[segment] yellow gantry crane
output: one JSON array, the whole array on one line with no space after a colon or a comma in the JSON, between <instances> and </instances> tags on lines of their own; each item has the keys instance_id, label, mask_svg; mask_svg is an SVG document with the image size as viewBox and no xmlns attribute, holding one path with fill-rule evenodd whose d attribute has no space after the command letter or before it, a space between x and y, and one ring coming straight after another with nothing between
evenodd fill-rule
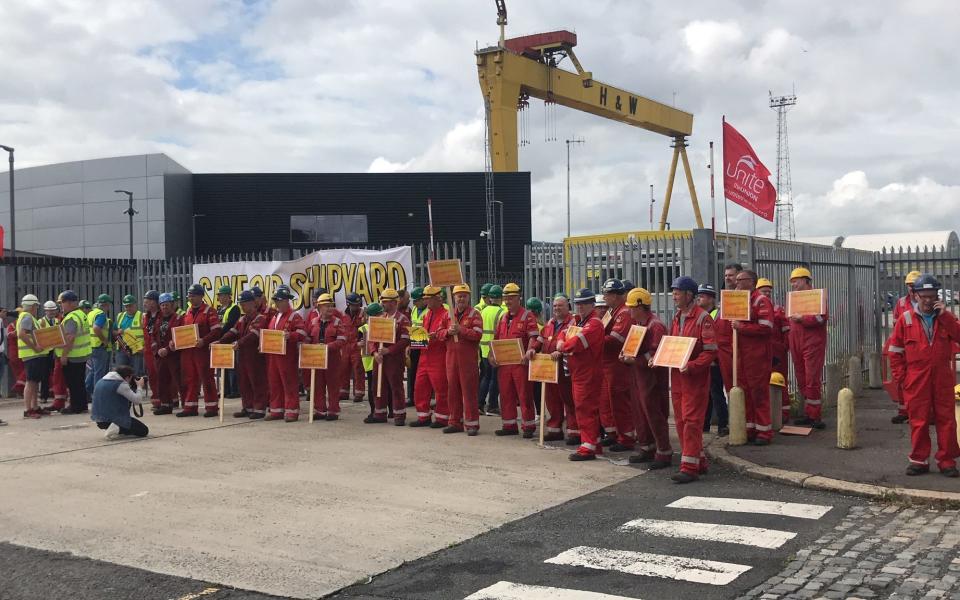
<instances>
[{"instance_id":1,"label":"yellow gantry crane","mask_svg":"<svg viewBox=\"0 0 960 600\"><path fill-rule=\"evenodd\" d=\"M518 108L529 96L644 129L672 138L673 152L659 228L665 230L678 160L682 162L697 224L701 229L703 225L686 150L686 138L692 133L693 115L594 79L592 73L583 69L573 50L577 43L577 34L564 30L505 39L507 19L505 0L496 0L501 37L497 46L477 50L476 57L480 85L488 112L488 133L490 158L493 172L514 172L518 170L518 142L517 119ZM577 73L557 68L558 62L568 57Z\"/></svg>"}]
</instances>

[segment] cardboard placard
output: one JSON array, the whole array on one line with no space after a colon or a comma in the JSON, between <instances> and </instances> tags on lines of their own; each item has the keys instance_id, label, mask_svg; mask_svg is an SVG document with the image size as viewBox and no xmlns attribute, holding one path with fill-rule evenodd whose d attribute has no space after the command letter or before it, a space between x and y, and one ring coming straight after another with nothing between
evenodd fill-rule
<instances>
[{"instance_id":1,"label":"cardboard placard","mask_svg":"<svg viewBox=\"0 0 960 600\"><path fill-rule=\"evenodd\" d=\"M235 354L232 344L222 344L216 343L210 345L210 367L213 369L235 369Z\"/></svg>"},{"instance_id":2,"label":"cardboard placard","mask_svg":"<svg viewBox=\"0 0 960 600\"><path fill-rule=\"evenodd\" d=\"M325 344L308 344L304 343L299 346L299 369L317 369L326 370L328 363L328 346Z\"/></svg>"},{"instance_id":3,"label":"cardboard placard","mask_svg":"<svg viewBox=\"0 0 960 600\"><path fill-rule=\"evenodd\" d=\"M451 287L464 283L460 259L449 259L447 260L440 260L428 261L427 265L430 282L430 285L441 288L446 287Z\"/></svg>"},{"instance_id":4,"label":"cardboard placard","mask_svg":"<svg viewBox=\"0 0 960 600\"><path fill-rule=\"evenodd\" d=\"M143 351L144 345L142 339L134 335L132 331L129 328L122 331L121 337L129 349L132 354L137 354Z\"/></svg>"},{"instance_id":5,"label":"cardboard placard","mask_svg":"<svg viewBox=\"0 0 960 600\"><path fill-rule=\"evenodd\" d=\"M387 343L392 344L396 342L396 320L388 317L370 317L368 320L368 330L367 337L369 342L378 343Z\"/></svg>"},{"instance_id":6,"label":"cardboard placard","mask_svg":"<svg viewBox=\"0 0 960 600\"><path fill-rule=\"evenodd\" d=\"M172 335L175 350L182 350L196 347L199 340L198 326L195 324L178 326L172 329Z\"/></svg>"},{"instance_id":7,"label":"cardboard placard","mask_svg":"<svg viewBox=\"0 0 960 600\"><path fill-rule=\"evenodd\" d=\"M528 364L528 380L532 382L537 382L557 384L559 375L558 370L559 362L553 360L549 354L538 353L534 355Z\"/></svg>"},{"instance_id":8,"label":"cardboard placard","mask_svg":"<svg viewBox=\"0 0 960 600\"><path fill-rule=\"evenodd\" d=\"M750 321L751 297L751 292L747 290L721 290L721 298L719 310L719 318L731 321Z\"/></svg>"},{"instance_id":9,"label":"cardboard placard","mask_svg":"<svg viewBox=\"0 0 960 600\"><path fill-rule=\"evenodd\" d=\"M811 289L813 290L795 291L788 292L787 297L787 317L797 316L799 317L808 316L822 315L826 313L826 291L823 289Z\"/></svg>"},{"instance_id":10,"label":"cardboard placard","mask_svg":"<svg viewBox=\"0 0 960 600\"><path fill-rule=\"evenodd\" d=\"M35 342L44 350L48 350L62 347L66 344L62 327L61 325L38 328L34 329Z\"/></svg>"},{"instance_id":11,"label":"cardboard placard","mask_svg":"<svg viewBox=\"0 0 960 600\"><path fill-rule=\"evenodd\" d=\"M260 330L259 351L264 354L285 355L287 346L283 330L265 329Z\"/></svg>"},{"instance_id":12,"label":"cardboard placard","mask_svg":"<svg viewBox=\"0 0 960 600\"><path fill-rule=\"evenodd\" d=\"M638 325L632 325L629 331L622 348L622 352L625 356L636 357L638 354L644 338L647 331L647 327Z\"/></svg>"},{"instance_id":13,"label":"cardboard placard","mask_svg":"<svg viewBox=\"0 0 960 600\"><path fill-rule=\"evenodd\" d=\"M808 427L803 427L786 425L782 427L779 433L785 435L789 435L808 436L812 433L812 428Z\"/></svg>"},{"instance_id":14,"label":"cardboard placard","mask_svg":"<svg viewBox=\"0 0 960 600\"><path fill-rule=\"evenodd\" d=\"M679 336L664 336L661 340L653 360L655 366L681 369L685 367L692 353L698 338Z\"/></svg>"},{"instance_id":15,"label":"cardboard placard","mask_svg":"<svg viewBox=\"0 0 960 600\"><path fill-rule=\"evenodd\" d=\"M519 339L514 338L509 339L493 340L491 343L491 348L494 354L494 357L498 365L513 365L522 364L523 351Z\"/></svg>"}]
</instances>

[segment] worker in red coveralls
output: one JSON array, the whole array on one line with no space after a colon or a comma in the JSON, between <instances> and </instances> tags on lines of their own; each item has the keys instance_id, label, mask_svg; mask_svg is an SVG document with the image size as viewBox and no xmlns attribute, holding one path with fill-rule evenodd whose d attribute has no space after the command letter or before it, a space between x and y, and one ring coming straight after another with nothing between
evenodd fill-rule
<instances>
[{"instance_id":1,"label":"worker in red coveralls","mask_svg":"<svg viewBox=\"0 0 960 600\"><path fill-rule=\"evenodd\" d=\"M670 441L668 420L669 412L669 369L650 365L662 338L666 333L666 325L651 311L652 295L645 288L635 288L628 293L626 304L635 323L647 329L635 358L620 354L620 360L629 365L634 364L631 392L637 436L638 453L628 458L631 464L649 463L649 468L656 470L671 466L673 453Z\"/></svg>"},{"instance_id":2,"label":"worker in red coveralls","mask_svg":"<svg viewBox=\"0 0 960 600\"><path fill-rule=\"evenodd\" d=\"M794 424L822 429L826 426L821 419L822 397L822 375L826 354L828 313L815 315L797 316L790 317L791 327L789 338L789 349L798 386L805 401L805 416L796 420ZM812 273L806 267L798 267L792 271L790 279L792 291L803 291L812 289Z\"/></svg>"},{"instance_id":3,"label":"worker in red coveralls","mask_svg":"<svg viewBox=\"0 0 960 600\"><path fill-rule=\"evenodd\" d=\"M769 394L770 380L773 365L772 342L775 327L774 320L774 308L770 299L757 289L758 274L751 270L744 270L736 275L737 290L750 292L750 321L733 321L732 326L738 333L738 384L744 390L746 415L746 430L748 443L760 446L770 445L773 437Z\"/></svg>"},{"instance_id":4,"label":"worker in red coveralls","mask_svg":"<svg viewBox=\"0 0 960 600\"><path fill-rule=\"evenodd\" d=\"M317 301L321 294L327 293L326 288L322 288L314 290L311 296L311 304L303 317L304 323L304 330L308 332L312 331L313 326L320 316L320 309L317 305ZM301 380L301 384L308 396L309 395L310 377L310 369L302 369L300 372ZM306 304L303 309L307 309Z\"/></svg>"},{"instance_id":5,"label":"worker in red coveralls","mask_svg":"<svg viewBox=\"0 0 960 600\"><path fill-rule=\"evenodd\" d=\"M912 271L906 275L905 280L907 291L906 295L898 299L893 309L892 317L894 325L903 313L914 310L916 303L916 299L913 289L913 285L916 280L921 274L919 271ZM908 422L909 418L900 383L893 379L895 386L887 386L888 392L892 396L892 400L898 404L898 413L890 419L892 424L899 424ZM889 353L888 349L889 343L889 339L884 343L883 353L887 360L889 360Z\"/></svg>"},{"instance_id":6,"label":"worker in red coveralls","mask_svg":"<svg viewBox=\"0 0 960 600\"><path fill-rule=\"evenodd\" d=\"M313 394L315 407L314 420L338 421L340 410L340 379L343 373L342 364L342 351L348 343L346 316L337 309L333 295L324 292L317 300L317 306L320 312L319 318L315 320L309 333L309 342L327 345L327 368L316 372L316 389Z\"/></svg>"},{"instance_id":7,"label":"worker in red coveralls","mask_svg":"<svg viewBox=\"0 0 960 600\"><path fill-rule=\"evenodd\" d=\"M268 397L267 374L265 355L259 352L259 333L267 324L267 316L258 310L255 294L250 290L245 290L237 297L242 314L230 330L224 333L220 343L232 343L237 352L237 367L238 384L241 397L242 409L233 414L234 418L247 418L255 420L265 418Z\"/></svg>"},{"instance_id":8,"label":"worker in red coveralls","mask_svg":"<svg viewBox=\"0 0 960 600\"><path fill-rule=\"evenodd\" d=\"M716 357L717 348L712 317L694 302L699 287L694 280L686 275L674 280L671 287L677 310L671 325L671 336L691 337L696 339L694 348L686 365L681 369L671 368L672 396L675 422L682 449L680 472L672 476L673 481L680 484L696 481L700 474L706 473L708 465L702 443L702 428L709 399L710 366Z\"/></svg>"},{"instance_id":9,"label":"worker in red coveralls","mask_svg":"<svg viewBox=\"0 0 960 600\"><path fill-rule=\"evenodd\" d=\"M719 365L724 388L728 395L733 384L733 357L732 353L733 331L732 322L716 317L714 325L714 329L718 346L717 357L717 364ZM738 263L730 263L725 266L724 273L724 289L731 290L736 290L736 277L744 268Z\"/></svg>"},{"instance_id":10,"label":"worker in red coveralls","mask_svg":"<svg viewBox=\"0 0 960 600\"><path fill-rule=\"evenodd\" d=\"M187 290L189 306L181 320L181 325L197 325L198 331L197 347L179 350L181 373L186 385L182 411L177 413L177 417L198 416L199 398L202 386L204 401L204 417L218 417L218 394L213 372L210 366L210 357L209 344L218 341L222 334L222 325L215 309L204 302L205 289L199 284L193 284Z\"/></svg>"},{"instance_id":11,"label":"worker in red coveralls","mask_svg":"<svg viewBox=\"0 0 960 600\"><path fill-rule=\"evenodd\" d=\"M388 413L387 404L392 405L394 416L394 425L403 426L405 422L406 410L403 385L403 377L405 366L405 353L410 343L410 319L397 309L400 296L396 289L386 288L380 293L380 302L384 310L383 317L395 320L395 342L381 344L370 342L368 348L375 361L374 371L379 371L382 364L381 392L376 398L374 415L364 420L368 423L383 422ZM376 388L370 392L376 394Z\"/></svg>"},{"instance_id":12,"label":"worker in red coveralls","mask_svg":"<svg viewBox=\"0 0 960 600\"><path fill-rule=\"evenodd\" d=\"M10 392L13 396L22 394L26 383L26 375L23 361L19 357L18 338L16 328L16 320L7 325L6 332L6 336L7 350L6 354L10 373L9 380L11 383Z\"/></svg>"},{"instance_id":13,"label":"worker in red coveralls","mask_svg":"<svg viewBox=\"0 0 960 600\"><path fill-rule=\"evenodd\" d=\"M276 310L264 329L283 331L285 340L285 355L271 354L266 355L268 383L270 400L268 413L264 420L269 421L282 419L286 422L296 422L299 418L300 407L299 403L298 372L299 355L298 344L307 340L308 336L303 318L293 310L291 301L296 297L287 285L279 285L272 296Z\"/></svg>"},{"instance_id":14,"label":"worker in red coveralls","mask_svg":"<svg viewBox=\"0 0 960 600\"><path fill-rule=\"evenodd\" d=\"M143 314L142 325L144 340L144 361L149 383L151 402L154 408L160 407L157 385L158 377L155 354L152 350L153 344L151 337L154 328L154 324L159 315L159 301L160 293L154 289L145 293L143 301Z\"/></svg>"},{"instance_id":15,"label":"worker in red coveralls","mask_svg":"<svg viewBox=\"0 0 960 600\"><path fill-rule=\"evenodd\" d=\"M942 286L932 275L923 274L913 283L917 306L906 311L895 323L888 350L895 380L901 382L909 416L911 431L911 450L906 474L912 476L928 473L931 448L929 429L931 418L936 431L938 449L935 456L940 473L947 477L960 477L955 461L960 454L954 408L955 400L954 384L956 376L952 361L955 345L960 342L960 323L937 296Z\"/></svg>"},{"instance_id":16,"label":"worker in red coveralls","mask_svg":"<svg viewBox=\"0 0 960 600\"><path fill-rule=\"evenodd\" d=\"M340 400L347 400L350 396L351 379L353 383L353 402L362 402L365 390L365 373L363 367L360 348L357 344L359 327L365 323L365 316L361 295L349 292L346 296L346 304L343 321L346 329L347 344L343 348L341 352L342 358L341 362L340 395Z\"/></svg>"},{"instance_id":17,"label":"worker in red coveralls","mask_svg":"<svg viewBox=\"0 0 960 600\"><path fill-rule=\"evenodd\" d=\"M634 451L636 443L636 436L630 391L634 381L634 368L619 359L625 339L634 323L625 304L626 296L626 288L621 280L613 278L605 281L602 287L603 297L609 311L604 319L605 327L604 348L602 361L604 373L604 389L601 399L601 421L607 436L603 443L614 452Z\"/></svg>"},{"instance_id":18,"label":"worker in red coveralls","mask_svg":"<svg viewBox=\"0 0 960 600\"><path fill-rule=\"evenodd\" d=\"M785 388L788 380L788 354L790 323L783 306L774 304L773 333L772 337L773 371L782 374ZM769 298L772 302L773 283L765 278L759 278L757 284L757 291ZM790 408L789 401L784 401L782 408L782 419L784 423L789 422Z\"/></svg>"},{"instance_id":19,"label":"worker in red coveralls","mask_svg":"<svg viewBox=\"0 0 960 600\"><path fill-rule=\"evenodd\" d=\"M152 411L154 415L162 415L171 414L177 401L180 385L180 359L173 348L173 329L181 324L172 292L158 295L159 312L153 320L150 335L151 349L154 356L157 373L156 378L151 384L157 391L158 402L157 407Z\"/></svg>"},{"instance_id":20,"label":"worker in red coveralls","mask_svg":"<svg viewBox=\"0 0 960 600\"><path fill-rule=\"evenodd\" d=\"M584 288L578 291L574 299L577 313L576 325L580 330L572 334L570 325L561 334L561 350L567 359L570 373L572 392L580 434L581 442L576 452L570 454L568 458L572 461L594 460L597 455L602 455L602 448L599 444L600 421L599 414L599 395L603 385L602 355L603 351L604 327L596 309L596 297L592 290Z\"/></svg>"},{"instance_id":21,"label":"worker in red coveralls","mask_svg":"<svg viewBox=\"0 0 960 600\"><path fill-rule=\"evenodd\" d=\"M466 431L469 436L476 436L479 431L479 412L476 400L479 388L479 344L483 331L483 322L479 311L471 305L471 291L469 285L461 284L453 287L454 317L447 329L438 332L438 338L446 344L447 402L450 416L447 427L443 429L443 433L456 433Z\"/></svg>"},{"instance_id":22,"label":"worker in red coveralls","mask_svg":"<svg viewBox=\"0 0 960 600\"><path fill-rule=\"evenodd\" d=\"M447 395L446 341L441 336L441 332L450 328L449 312L445 309L440 288L428 285L423 289L423 297L427 303L427 311L423 317L423 326L428 334L428 344L426 348L421 349L414 388L414 401L418 420L411 422L410 427L421 427L442 428L448 426L449 414ZM436 402L433 412L430 405L431 396L435 396Z\"/></svg>"},{"instance_id":23,"label":"worker in red coveralls","mask_svg":"<svg viewBox=\"0 0 960 600\"><path fill-rule=\"evenodd\" d=\"M517 408L519 403L524 438L532 438L537 424L536 411L532 397L532 387L528 380L526 351L529 343L539 335L539 328L535 313L523 308L520 286L515 283L507 283L503 288L503 299L507 309L501 316L496 329L495 340L518 339L520 344L522 359L522 364L500 365L492 352L489 358L490 364L497 369L502 423L502 428L494 432L496 436L518 435Z\"/></svg>"},{"instance_id":24,"label":"worker in red coveralls","mask_svg":"<svg viewBox=\"0 0 960 600\"><path fill-rule=\"evenodd\" d=\"M530 343L530 347L527 354L528 360L537 352L551 355L554 361L560 362L557 384L546 384L546 405L549 416L543 441L558 441L565 440L563 426L566 421L566 441L568 445L577 445L581 443L580 434L573 397L571 377L560 348L560 343L563 338L563 333L567 328L575 323L575 318L571 312L572 305L568 297L559 293L553 300L553 310L551 319L545 324L538 337Z\"/></svg>"}]
</instances>

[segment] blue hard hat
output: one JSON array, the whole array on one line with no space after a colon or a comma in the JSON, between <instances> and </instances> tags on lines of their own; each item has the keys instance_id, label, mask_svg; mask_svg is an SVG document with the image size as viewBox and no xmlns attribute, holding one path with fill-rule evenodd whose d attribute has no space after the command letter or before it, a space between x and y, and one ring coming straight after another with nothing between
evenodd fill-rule
<instances>
[{"instance_id":1,"label":"blue hard hat","mask_svg":"<svg viewBox=\"0 0 960 600\"><path fill-rule=\"evenodd\" d=\"M187 296L205 296L205 290L203 286L197 283L190 285L187 291Z\"/></svg>"},{"instance_id":2,"label":"blue hard hat","mask_svg":"<svg viewBox=\"0 0 960 600\"><path fill-rule=\"evenodd\" d=\"M172 293L166 292L168 293L163 293L159 295L159 304L166 303L170 303L174 302L174 298Z\"/></svg>"},{"instance_id":3,"label":"blue hard hat","mask_svg":"<svg viewBox=\"0 0 960 600\"><path fill-rule=\"evenodd\" d=\"M940 282L932 275L928 273L923 273L914 281L912 289L916 292L924 290L940 290L942 286Z\"/></svg>"},{"instance_id":4,"label":"blue hard hat","mask_svg":"<svg viewBox=\"0 0 960 600\"><path fill-rule=\"evenodd\" d=\"M259 298L263 296L264 295L262 289L258 286L253 286L250 291L252 292L255 298Z\"/></svg>"},{"instance_id":5,"label":"blue hard hat","mask_svg":"<svg viewBox=\"0 0 960 600\"><path fill-rule=\"evenodd\" d=\"M623 283L625 293L629 293L631 290L636 288L636 286L632 281L625 279L621 282Z\"/></svg>"},{"instance_id":6,"label":"blue hard hat","mask_svg":"<svg viewBox=\"0 0 960 600\"><path fill-rule=\"evenodd\" d=\"M61 293L59 297L60 301L77 302L79 301L79 296L74 291L70 290L66 290Z\"/></svg>"},{"instance_id":7,"label":"blue hard hat","mask_svg":"<svg viewBox=\"0 0 960 600\"><path fill-rule=\"evenodd\" d=\"M593 291L587 288L581 288L576 294L574 298L574 303L577 304L596 303L596 297Z\"/></svg>"},{"instance_id":8,"label":"blue hard hat","mask_svg":"<svg viewBox=\"0 0 960 600\"><path fill-rule=\"evenodd\" d=\"M351 293L346 295L346 303L352 305L359 305L363 302L361 296L355 293Z\"/></svg>"},{"instance_id":9,"label":"blue hard hat","mask_svg":"<svg viewBox=\"0 0 960 600\"><path fill-rule=\"evenodd\" d=\"M601 290L604 293L612 293L619 294L626 293L625 287L623 282L619 279L614 278L610 278L603 283Z\"/></svg>"},{"instance_id":10,"label":"blue hard hat","mask_svg":"<svg viewBox=\"0 0 960 600\"><path fill-rule=\"evenodd\" d=\"M253 301L257 298L252 290L244 290L239 294L238 301L240 303Z\"/></svg>"},{"instance_id":11,"label":"blue hard hat","mask_svg":"<svg viewBox=\"0 0 960 600\"><path fill-rule=\"evenodd\" d=\"M718 296L716 290L712 285L708 284L701 284L698 288L697 293L698 295L702 294L706 294L714 297Z\"/></svg>"},{"instance_id":12,"label":"blue hard hat","mask_svg":"<svg viewBox=\"0 0 960 600\"><path fill-rule=\"evenodd\" d=\"M150 290L145 293L144 298L155 301L159 301L160 293L155 290Z\"/></svg>"},{"instance_id":13,"label":"blue hard hat","mask_svg":"<svg viewBox=\"0 0 960 600\"><path fill-rule=\"evenodd\" d=\"M697 295L698 292L698 285L695 280L688 276L680 276L675 279L671 285L671 290L687 291Z\"/></svg>"}]
</instances>

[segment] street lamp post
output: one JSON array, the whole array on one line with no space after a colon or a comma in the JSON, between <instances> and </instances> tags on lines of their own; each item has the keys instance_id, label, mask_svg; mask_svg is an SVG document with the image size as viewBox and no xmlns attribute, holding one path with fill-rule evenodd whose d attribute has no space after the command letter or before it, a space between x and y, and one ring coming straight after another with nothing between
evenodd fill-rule
<instances>
[{"instance_id":1,"label":"street lamp post","mask_svg":"<svg viewBox=\"0 0 960 600\"><path fill-rule=\"evenodd\" d=\"M132 192L125 190L115 190L115 193L127 194L129 205L128 209L123 212L129 216L129 239L130 261L134 260L134 254L133 241L134 237L133 230L133 216L139 213L133 209L133 196Z\"/></svg>"},{"instance_id":2,"label":"street lamp post","mask_svg":"<svg viewBox=\"0 0 960 600\"><path fill-rule=\"evenodd\" d=\"M9 158L9 180L10 212L10 243L11 257L16 259L15 226L15 201L14 178L14 148L0 144L0 149L8 152Z\"/></svg>"},{"instance_id":3,"label":"street lamp post","mask_svg":"<svg viewBox=\"0 0 960 600\"><path fill-rule=\"evenodd\" d=\"M570 144L585 143L585 140L581 138L574 138L565 140L567 151L567 237L571 237L571 212L570 189Z\"/></svg>"}]
</instances>

